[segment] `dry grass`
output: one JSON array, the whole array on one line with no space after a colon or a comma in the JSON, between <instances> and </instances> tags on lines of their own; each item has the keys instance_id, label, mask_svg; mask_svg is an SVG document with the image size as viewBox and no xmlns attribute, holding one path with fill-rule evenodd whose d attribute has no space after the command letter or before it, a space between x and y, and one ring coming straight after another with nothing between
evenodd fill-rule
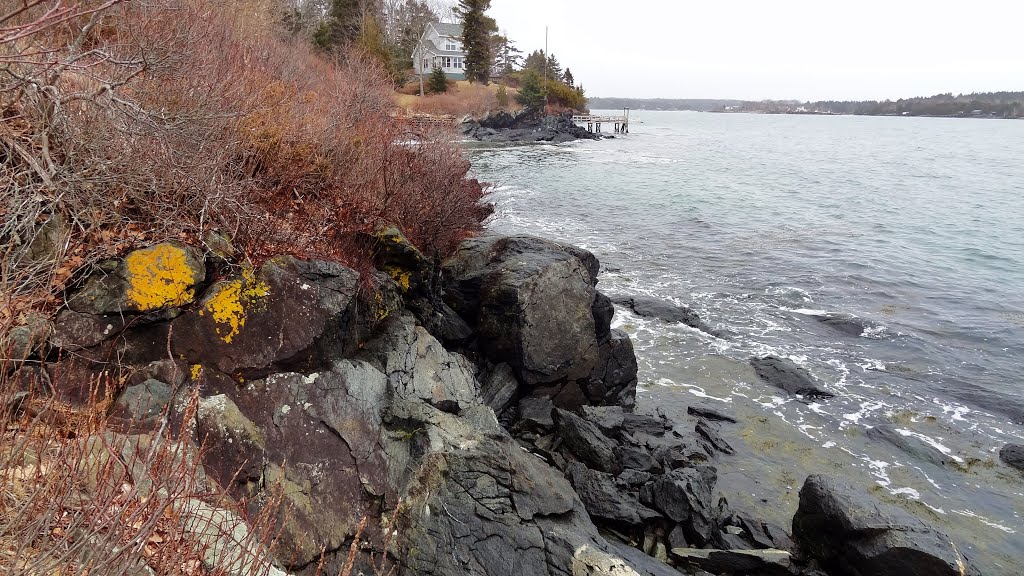
<instances>
[{"instance_id":1,"label":"dry grass","mask_svg":"<svg viewBox=\"0 0 1024 576\"><path fill-rule=\"evenodd\" d=\"M417 95L395 93L394 98L397 105L413 113L442 114L448 114L458 117L466 115L480 116L489 111L500 109L496 95L499 84L490 84L486 86L465 81L451 82L452 87L448 92L441 94L428 94L421 98ZM507 88L510 104L508 109L516 109L520 107L515 102L515 95L519 92L513 88Z\"/></svg>"}]
</instances>

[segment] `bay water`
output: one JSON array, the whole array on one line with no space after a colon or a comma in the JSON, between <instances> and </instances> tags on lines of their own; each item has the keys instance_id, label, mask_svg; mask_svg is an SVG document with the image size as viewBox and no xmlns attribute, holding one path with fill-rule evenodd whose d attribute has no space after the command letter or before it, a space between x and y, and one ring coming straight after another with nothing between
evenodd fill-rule
<instances>
[{"instance_id":1,"label":"bay water","mask_svg":"<svg viewBox=\"0 0 1024 576\"><path fill-rule=\"evenodd\" d=\"M467 143L476 176L494 185L492 232L536 235L577 244L594 252L603 263L599 289L612 296L643 295L691 307L723 337L617 309L614 325L633 337L640 367L638 410L662 410L687 426L686 406L703 403L734 414L741 422L721 429L737 452L719 463L719 491L732 505L788 527L803 479L810 473L840 474L946 531L987 574L1024 574L1024 475L1000 463L997 451L1007 442L1024 443L1024 122L956 119L798 116L633 111L630 134L595 142L517 146ZM748 359L768 354L786 357L807 369L836 398L806 403L758 380ZM946 452L951 464L940 467L865 435L867 430L883 423ZM843 319L845 331L822 319Z\"/></svg>"}]
</instances>

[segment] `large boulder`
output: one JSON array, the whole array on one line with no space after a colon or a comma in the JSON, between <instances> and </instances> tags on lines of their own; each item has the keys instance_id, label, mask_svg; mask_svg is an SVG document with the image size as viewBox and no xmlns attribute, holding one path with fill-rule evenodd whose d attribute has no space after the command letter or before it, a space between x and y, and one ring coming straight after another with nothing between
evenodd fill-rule
<instances>
[{"instance_id":1,"label":"large boulder","mask_svg":"<svg viewBox=\"0 0 1024 576\"><path fill-rule=\"evenodd\" d=\"M173 242L169 242L130 252L123 260L107 262L87 280L86 285L69 300L69 307L78 312L96 315L146 312L183 306L192 302L196 295L196 288L205 278L206 273L203 255L196 249Z\"/></svg>"},{"instance_id":2,"label":"large boulder","mask_svg":"<svg viewBox=\"0 0 1024 576\"><path fill-rule=\"evenodd\" d=\"M650 297L634 295L635 296L623 296L613 299L614 303L623 306L639 316L649 318L656 318L668 323L681 323L690 327L715 336L721 336L718 332L710 327L701 319L697 313L688 307Z\"/></svg>"},{"instance_id":3,"label":"large boulder","mask_svg":"<svg viewBox=\"0 0 1024 576\"><path fill-rule=\"evenodd\" d=\"M358 273L337 263L298 260L290 257L281 257L270 261L256 271L245 271L239 276L219 281L209 288L196 308L173 322L172 351L191 362L211 366L224 373L261 376L273 371L272 367L285 365L306 368L305 361L323 364L331 357L339 357L354 343Z\"/></svg>"},{"instance_id":4,"label":"large boulder","mask_svg":"<svg viewBox=\"0 0 1024 576\"><path fill-rule=\"evenodd\" d=\"M599 360L598 345L592 308L596 295L595 289L597 261L592 255L578 249L537 238L517 236L513 237L485 237L465 241L445 266L448 304L476 328L479 348L494 363L507 362L527 387L567 380L586 380L591 374Z\"/></svg>"},{"instance_id":5,"label":"large boulder","mask_svg":"<svg viewBox=\"0 0 1024 576\"><path fill-rule=\"evenodd\" d=\"M715 529L716 513L712 501L712 496L717 478L716 468L709 466L699 466L692 468L680 468L660 476L651 484L645 486L641 494L641 501L662 513L668 518L683 525L685 535L688 541L700 545L706 544L711 538Z\"/></svg>"},{"instance_id":6,"label":"large boulder","mask_svg":"<svg viewBox=\"0 0 1024 576\"><path fill-rule=\"evenodd\" d=\"M812 474L805 482L800 492L799 507L793 519L793 537L804 556L816 560L832 574L843 576L961 576L978 573L948 537L902 509L875 500L864 491L841 479Z\"/></svg>"}]
</instances>

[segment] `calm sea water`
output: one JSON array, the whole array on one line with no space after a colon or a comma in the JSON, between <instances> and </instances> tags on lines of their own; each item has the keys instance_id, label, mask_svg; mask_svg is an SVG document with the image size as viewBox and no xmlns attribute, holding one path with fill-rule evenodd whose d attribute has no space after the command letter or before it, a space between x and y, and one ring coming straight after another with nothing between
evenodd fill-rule
<instances>
[{"instance_id":1,"label":"calm sea water","mask_svg":"<svg viewBox=\"0 0 1024 576\"><path fill-rule=\"evenodd\" d=\"M597 254L604 265L599 288L610 294L644 294L687 305L729 336L721 340L688 328L617 311L616 325L633 335L640 364L640 408L663 407L684 422L686 404L713 403L742 417L742 424L723 429L739 453L722 464L720 489L734 507L753 508L785 525L795 509L799 487L807 473L838 473L852 477L949 532L989 574L1024 574L1024 476L998 463L998 448L1024 438L1024 122L938 119L701 114L681 112L635 112L631 135L606 141L518 147L469 145L476 173L497 186L493 195L498 211L490 227L497 232L534 234L582 245ZM758 381L747 363L751 356L770 353L786 356L809 369L837 398L806 405ZM865 430L883 422L934 445L955 459L956 465L939 469L864 436ZM818 321L825 314L854 315L868 327L861 335L843 334Z\"/></svg>"}]
</instances>

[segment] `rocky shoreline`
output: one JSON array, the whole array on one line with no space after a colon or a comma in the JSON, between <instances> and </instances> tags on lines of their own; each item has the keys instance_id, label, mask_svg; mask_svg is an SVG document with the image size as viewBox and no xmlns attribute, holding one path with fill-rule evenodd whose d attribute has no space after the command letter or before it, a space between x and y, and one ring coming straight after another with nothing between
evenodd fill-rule
<instances>
[{"instance_id":1,"label":"rocky shoreline","mask_svg":"<svg viewBox=\"0 0 1024 576\"><path fill-rule=\"evenodd\" d=\"M464 137L483 142L508 143L533 143L540 142L561 143L584 139L589 140L599 140L603 138L614 138L614 136L605 136L587 131L573 123L571 112L560 115L545 116L534 110L522 110L514 112L503 111L491 112L478 119L467 117L460 122L458 130Z\"/></svg>"},{"instance_id":2,"label":"rocky shoreline","mask_svg":"<svg viewBox=\"0 0 1024 576\"><path fill-rule=\"evenodd\" d=\"M453 256L437 267L392 228L371 237L377 268L369 291L357 272L336 263L277 257L253 271L216 252L172 243L133 252L93 273L52 321L25 336L22 348L37 362L18 365L16 375L27 389L50 383L47 391L63 404L81 407L95 391L80 383L104 381L115 419L155 428L168 412L205 447L202 463L209 480L227 490L253 518L273 503L273 486L284 486L277 560L269 573L337 573L358 533L364 540L356 567L372 574L374 559L384 556L398 574L636 575L709 574L870 576L876 574L964 575L977 573L952 540L919 519L838 478L813 475L805 480L792 526L773 525L716 497L717 463L734 451L720 432L737 419L708 406L692 405L686 422L636 409L637 362L629 335L611 327L614 303L597 289L600 265L591 252L526 235L467 239ZM830 395L793 364L771 357L751 360L764 381L802 397L824 399ZM632 299L619 304L715 333L691 311ZM192 388L200 393L194 422L178 409ZM1020 448L1008 448L1005 460L1020 460Z\"/></svg>"}]
</instances>

